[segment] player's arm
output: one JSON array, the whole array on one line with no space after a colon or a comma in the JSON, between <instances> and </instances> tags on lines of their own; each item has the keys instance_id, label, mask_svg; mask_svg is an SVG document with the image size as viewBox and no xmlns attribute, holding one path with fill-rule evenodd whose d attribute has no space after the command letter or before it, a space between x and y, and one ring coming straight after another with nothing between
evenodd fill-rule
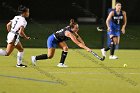
<instances>
[{"instance_id":1,"label":"player's arm","mask_svg":"<svg viewBox=\"0 0 140 93\"><path fill-rule=\"evenodd\" d=\"M6 26L8 32L10 32L12 23L11 20Z\"/></svg>"},{"instance_id":2,"label":"player's arm","mask_svg":"<svg viewBox=\"0 0 140 93\"><path fill-rule=\"evenodd\" d=\"M106 20L106 24L109 32L110 28L109 24L111 20L113 15L114 15L114 11L113 11L111 12L110 12Z\"/></svg>"},{"instance_id":3,"label":"player's arm","mask_svg":"<svg viewBox=\"0 0 140 93\"><path fill-rule=\"evenodd\" d=\"M124 35L125 33L125 29L127 22L127 18L126 13L127 12L123 11L123 18L124 16L123 21L122 29L121 30Z\"/></svg>"},{"instance_id":4,"label":"player's arm","mask_svg":"<svg viewBox=\"0 0 140 93\"><path fill-rule=\"evenodd\" d=\"M91 49L90 49L83 44L84 43L79 42L73 34L68 31L66 31L65 34L65 36L69 37L72 41L80 47L87 50L87 51L91 51Z\"/></svg>"},{"instance_id":5,"label":"player's arm","mask_svg":"<svg viewBox=\"0 0 140 93\"><path fill-rule=\"evenodd\" d=\"M78 41L84 44L85 45L84 41L82 39L78 33L74 33L74 35Z\"/></svg>"},{"instance_id":6,"label":"player's arm","mask_svg":"<svg viewBox=\"0 0 140 93\"><path fill-rule=\"evenodd\" d=\"M19 31L19 35L24 38L26 39L30 39L30 37L26 36L26 34L24 32L24 28L25 27L21 26Z\"/></svg>"}]
</instances>

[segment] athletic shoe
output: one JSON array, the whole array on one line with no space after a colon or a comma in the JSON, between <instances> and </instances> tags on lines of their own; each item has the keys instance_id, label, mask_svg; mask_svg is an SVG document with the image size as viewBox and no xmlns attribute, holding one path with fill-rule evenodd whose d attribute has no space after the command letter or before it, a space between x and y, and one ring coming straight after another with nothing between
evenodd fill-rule
<instances>
[{"instance_id":1,"label":"athletic shoe","mask_svg":"<svg viewBox=\"0 0 140 93\"><path fill-rule=\"evenodd\" d=\"M118 59L118 57L114 55L112 57L112 55L108 58L111 59Z\"/></svg>"},{"instance_id":2,"label":"athletic shoe","mask_svg":"<svg viewBox=\"0 0 140 93\"><path fill-rule=\"evenodd\" d=\"M31 60L33 65L36 65L36 61L38 60L34 59L37 57L35 56L31 56Z\"/></svg>"},{"instance_id":3,"label":"athletic shoe","mask_svg":"<svg viewBox=\"0 0 140 93\"><path fill-rule=\"evenodd\" d=\"M101 50L102 56L106 57L106 53L105 48L102 48Z\"/></svg>"},{"instance_id":4,"label":"athletic shoe","mask_svg":"<svg viewBox=\"0 0 140 93\"><path fill-rule=\"evenodd\" d=\"M17 63L16 67L20 68L20 67L24 68L28 66L26 65L20 64L19 66Z\"/></svg>"},{"instance_id":5,"label":"athletic shoe","mask_svg":"<svg viewBox=\"0 0 140 93\"><path fill-rule=\"evenodd\" d=\"M63 67L65 68L66 67L68 67L68 66L62 63L60 63L56 66L64 68Z\"/></svg>"}]
</instances>

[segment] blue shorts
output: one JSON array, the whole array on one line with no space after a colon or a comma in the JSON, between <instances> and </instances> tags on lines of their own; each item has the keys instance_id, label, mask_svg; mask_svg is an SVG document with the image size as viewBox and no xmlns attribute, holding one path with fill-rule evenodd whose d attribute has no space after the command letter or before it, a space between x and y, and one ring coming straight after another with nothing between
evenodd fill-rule
<instances>
[{"instance_id":1,"label":"blue shorts","mask_svg":"<svg viewBox=\"0 0 140 93\"><path fill-rule=\"evenodd\" d=\"M49 36L47 42L47 47L50 48L56 48L59 42L55 39L54 34L53 34Z\"/></svg>"},{"instance_id":2,"label":"blue shorts","mask_svg":"<svg viewBox=\"0 0 140 93\"><path fill-rule=\"evenodd\" d=\"M111 35L116 36L120 36L120 30L121 32L120 27L120 25L111 24L110 27L110 31L108 33L109 37Z\"/></svg>"}]
</instances>

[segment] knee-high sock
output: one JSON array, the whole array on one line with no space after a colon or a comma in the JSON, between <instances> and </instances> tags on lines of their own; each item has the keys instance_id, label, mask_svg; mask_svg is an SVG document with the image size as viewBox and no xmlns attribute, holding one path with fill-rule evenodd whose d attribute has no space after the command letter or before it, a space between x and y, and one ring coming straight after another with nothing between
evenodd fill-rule
<instances>
[{"instance_id":1,"label":"knee-high sock","mask_svg":"<svg viewBox=\"0 0 140 93\"><path fill-rule=\"evenodd\" d=\"M48 58L47 54L44 54L36 56L36 60L41 60L48 59Z\"/></svg>"},{"instance_id":2,"label":"knee-high sock","mask_svg":"<svg viewBox=\"0 0 140 93\"><path fill-rule=\"evenodd\" d=\"M0 49L0 55L2 56L6 56L7 54L8 53L4 50Z\"/></svg>"},{"instance_id":3,"label":"knee-high sock","mask_svg":"<svg viewBox=\"0 0 140 93\"><path fill-rule=\"evenodd\" d=\"M115 49L115 44L113 42L111 45L110 51L110 55L114 55Z\"/></svg>"},{"instance_id":4,"label":"knee-high sock","mask_svg":"<svg viewBox=\"0 0 140 93\"><path fill-rule=\"evenodd\" d=\"M24 52L18 52L17 55L17 63L18 65L22 64L22 60Z\"/></svg>"},{"instance_id":5,"label":"knee-high sock","mask_svg":"<svg viewBox=\"0 0 140 93\"><path fill-rule=\"evenodd\" d=\"M65 64L64 63L67 56L67 53L69 52L62 51L60 62L61 63Z\"/></svg>"},{"instance_id":6,"label":"knee-high sock","mask_svg":"<svg viewBox=\"0 0 140 93\"><path fill-rule=\"evenodd\" d=\"M110 50L110 47L106 47L108 48L105 48L105 52L106 51Z\"/></svg>"}]
</instances>

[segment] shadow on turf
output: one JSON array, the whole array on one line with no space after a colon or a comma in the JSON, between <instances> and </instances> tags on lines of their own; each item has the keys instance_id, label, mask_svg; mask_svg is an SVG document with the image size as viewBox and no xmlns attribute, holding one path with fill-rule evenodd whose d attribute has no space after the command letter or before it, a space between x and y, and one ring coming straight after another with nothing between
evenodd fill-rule
<instances>
[{"instance_id":1,"label":"shadow on turf","mask_svg":"<svg viewBox=\"0 0 140 93\"><path fill-rule=\"evenodd\" d=\"M26 80L39 82L43 82L52 83L59 84L61 83L53 81L45 80L38 79L32 78L28 78L16 76L4 75L0 74L0 77L12 78L15 79Z\"/></svg>"},{"instance_id":2,"label":"shadow on turf","mask_svg":"<svg viewBox=\"0 0 140 93\"><path fill-rule=\"evenodd\" d=\"M109 67L107 68L112 68L117 69L115 68L120 69L140 69L140 68L134 68L122 67ZM94 69L98 68L101 68L102 70L102 67L67 67L70 68L96 68Z\"/></svg>"}]
</instances>

